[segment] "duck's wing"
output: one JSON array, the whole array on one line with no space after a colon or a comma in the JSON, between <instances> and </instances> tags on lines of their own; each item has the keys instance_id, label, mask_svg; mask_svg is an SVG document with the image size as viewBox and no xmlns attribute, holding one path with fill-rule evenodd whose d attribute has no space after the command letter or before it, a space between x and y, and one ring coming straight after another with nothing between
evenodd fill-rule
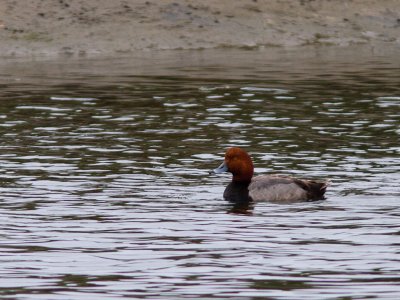
<instances>
[{"instance_id":1,"label":"duck's wing","mask_svg":"<svg viewBox=\"0 0 400 300\"><path fill-rule=\"evenodd\" d=\"M327 186L327 182L320 182L308 180L304 180L282 175L263 175L261 176L254 177L249 187L249 196L255 201L270 201L285 202L302 201L323 199L323 195L325 192Z\"/></svg>"}]
</instances>

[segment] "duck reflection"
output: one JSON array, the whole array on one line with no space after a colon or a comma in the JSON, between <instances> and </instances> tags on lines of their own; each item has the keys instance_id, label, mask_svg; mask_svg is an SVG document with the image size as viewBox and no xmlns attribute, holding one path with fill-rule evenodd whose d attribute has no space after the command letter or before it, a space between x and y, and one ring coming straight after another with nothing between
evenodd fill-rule
<instances>
[{"instance_id":1,"label":"duck reflection","mask_svg":"<svg viewBox=\"0 0 400 300\"><path fill-rule=\"evenodd\" d=\"M253 215L254 206L254 202L250 200L246 199L245 200L239 201L228 201L228 207L227 213L231 214L246 215Z\"/></svg>"}]
</instances>

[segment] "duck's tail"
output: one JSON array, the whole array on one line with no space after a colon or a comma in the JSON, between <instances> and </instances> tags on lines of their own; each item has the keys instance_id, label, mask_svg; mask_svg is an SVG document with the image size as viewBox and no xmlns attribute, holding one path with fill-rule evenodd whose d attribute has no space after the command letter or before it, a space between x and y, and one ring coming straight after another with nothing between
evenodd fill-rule
<instances>
[{"instance_id":1,"label":"duck's tail","mask_svg":"<svg viewBox=\"0 0 400 300\"><path fill-rule=\"evenodd\" d=\"M325 197L324 195L328 186L331 185L332 181L330 180L328 180L323 182L317 181L310 181L309 184L309 195L310 199L315 200L325 199Z\"/></svg>"},{"instance_id":2,"label":"duck's tail","mask_svg":"<svg viewBox=\"0 0 400 300\"><path fill-rule=\"evenodd\" d=\"M297 179L293 178L294 182L302 188L307 192L307 199L310 201L321 200L325 199L324 195L328 186L333 182L331 180L321 181L309 180L305 180Z\"/></svg>"}]
</instances>

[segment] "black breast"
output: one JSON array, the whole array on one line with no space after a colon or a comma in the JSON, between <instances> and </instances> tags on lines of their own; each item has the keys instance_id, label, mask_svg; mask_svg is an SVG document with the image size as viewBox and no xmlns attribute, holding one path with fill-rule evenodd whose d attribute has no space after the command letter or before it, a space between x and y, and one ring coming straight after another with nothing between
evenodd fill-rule
<instances>
[{"instance_id":1,"label":"black breast","mask_svg":"<svg viewBox=\"0 0 400 300\"><path fill-rule=\"evenodd\" d=\"M245 203L253 200L251 198L249 195L249 191L248 189L249 183L235 182L231 182L226 188L223 195L224 199L231 202L238 203Z\"/></svg>"}]
</instances>

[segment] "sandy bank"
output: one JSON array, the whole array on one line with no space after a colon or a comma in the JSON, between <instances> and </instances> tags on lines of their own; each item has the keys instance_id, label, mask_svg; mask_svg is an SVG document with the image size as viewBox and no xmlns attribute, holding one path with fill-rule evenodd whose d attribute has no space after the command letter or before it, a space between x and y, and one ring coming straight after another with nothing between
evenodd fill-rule
<instances>
[{"instance_id":1,"label":"sandy bank","mask_svg":"<svg viewBox=\"0 0 400 300\"><path fill-rule=\"evenodd\" d=\"M137 50L186 49L198 49L222 47L289 47L307 45L331 45L344 46L353 44L378 45L400 45L400 6L398 0L234 0L206 0L202 1L180 0L171 1L141 0L26 0L22 1L2 0L0 4L0 56L24 56L45 54L50 55L65 53L75 55L127 53Z\"/></svg>"}]
</instances>

